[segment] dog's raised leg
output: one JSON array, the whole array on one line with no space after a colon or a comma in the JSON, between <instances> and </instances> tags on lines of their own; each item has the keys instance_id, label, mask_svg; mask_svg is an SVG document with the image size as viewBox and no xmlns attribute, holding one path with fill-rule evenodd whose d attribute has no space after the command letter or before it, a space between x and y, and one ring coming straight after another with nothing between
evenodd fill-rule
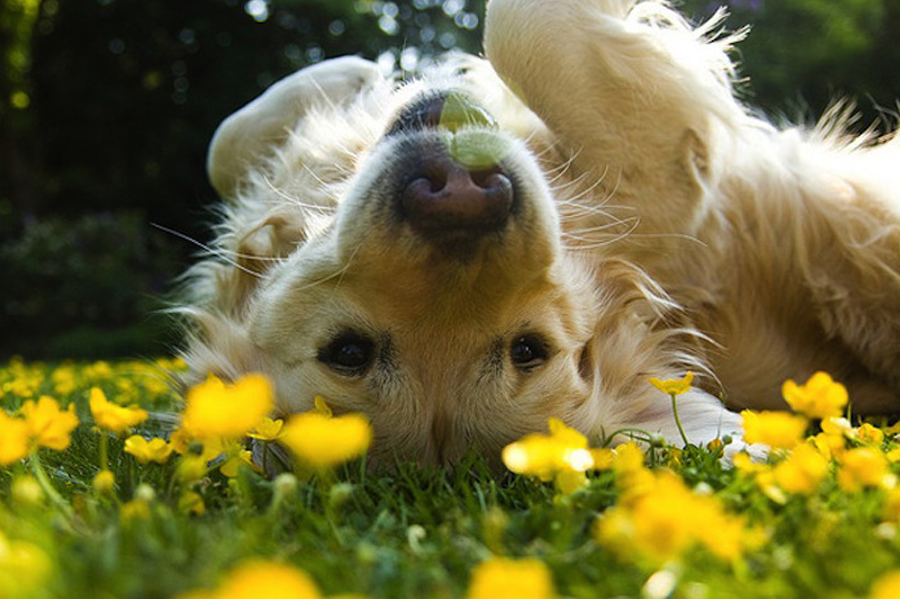
<instances>
[{"instance_id":1,"label":"dog's raised leg","mask_svg":"<svg viewBox=\"0 0 900 599\"><path fill-rule=\"evenodd\" d=\"M287 140L290 130L314 104L335 104L354 96L362 89L382 77L375 63L359 58L350 56L330 60L303 69L275 83L260 96L224 120L217 129L211 142L208 155L207 170L212 185L223 198L232 198L243 175L275 148Z\"/></svg>"},{"instance_id":2,"label":"dog's raised leg","mask_svg":"<svg viewBox=\"0 0 900 599\"><path fill-rule=\"evenodd\" d=\"M504 81L543 119L575 157L573 163L580 171L595 172L615 204L624 204L635 209L640 222L638 233L692 233L702 213L704 178L712 176L705 145L710 139L709 120L714 113L724 120L742 117L742 109L732 98L730 84L731 65L725 52L727 41L710 43L704 40L705 30L692 30L680 17L661 3L614 0L491 0L487 8L485 48L491 63Z\"/></svg>"}]
</instances>

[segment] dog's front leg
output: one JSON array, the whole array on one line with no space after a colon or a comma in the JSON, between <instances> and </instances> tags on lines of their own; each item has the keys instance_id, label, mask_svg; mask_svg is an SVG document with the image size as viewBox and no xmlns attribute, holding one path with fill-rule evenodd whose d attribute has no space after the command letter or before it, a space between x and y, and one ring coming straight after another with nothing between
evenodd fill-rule
<instances>
[{"instance_id":1,"label":"dog's front leg","mask_svg":"<svg viewBox=\"0 0 900 599\"><path fill-rule=\"evenodd\" d=\"M714 176L707 160L709 144L713 143L710 119L741 118L741 108L732 98L729 80L731 65L726 56L724 43L707 43L702 30L693 30L675 13L658 2L616 0L491 0L487 11L485 49L494 68L514 92L546 122L574 157L573 163L580 172L594 173L616 204L624 204L636 210L640 223L638 233L692 233L701 222L704 179Z\"/></svg>"}]
</instances>

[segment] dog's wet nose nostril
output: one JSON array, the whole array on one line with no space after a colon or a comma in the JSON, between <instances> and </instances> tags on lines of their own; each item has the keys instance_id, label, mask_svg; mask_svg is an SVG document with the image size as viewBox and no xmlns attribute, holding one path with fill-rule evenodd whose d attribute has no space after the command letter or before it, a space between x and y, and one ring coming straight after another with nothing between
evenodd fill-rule
<instances>
[{"instance_id":1,"label":"dog's wet nose nostril","mask_svg":"<svg viewBox=\"0 0 900 599\"><path fill-rule=\"evenodd\" d=\"M415 178L402 190L401 203L403 215L415 229L428 233L463 231L467 233L478 233L500 229L509 217L513 202L513 186L506 174L498 167L475 171L470 171L448 159L429 164L421 176Z\"/></svg>"}]
</instances>

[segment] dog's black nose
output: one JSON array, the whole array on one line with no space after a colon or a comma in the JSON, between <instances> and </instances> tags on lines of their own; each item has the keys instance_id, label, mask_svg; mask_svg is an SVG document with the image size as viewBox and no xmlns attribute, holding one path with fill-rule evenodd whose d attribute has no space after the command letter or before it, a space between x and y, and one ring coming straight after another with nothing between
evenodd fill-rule
<instances>
[{"instance_id":1,"label":"dog's black nose","mask_svg":"<svg viewBox=\"0 0 900 599\"><path fill-rule=\"evenodd\" d=\"M480 170L469 170L445 155L438 155L426 159L421 166L421 171L403 188L400 200L402 214L415 229L428 234L451 233L477 234L500 229L508 220L513 204L513 185L500 166L493 166Z\"/></svg>"}]
</instances>

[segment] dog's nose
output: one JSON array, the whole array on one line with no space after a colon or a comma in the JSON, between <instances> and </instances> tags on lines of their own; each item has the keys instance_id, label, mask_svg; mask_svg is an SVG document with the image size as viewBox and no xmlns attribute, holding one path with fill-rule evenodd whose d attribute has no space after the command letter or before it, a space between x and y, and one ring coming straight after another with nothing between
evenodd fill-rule
<instances>
[{"instance_id":1,"label":"dog's nose","mask_svg":"<svg viewBox=\"0 0 900 599\"><path fill-rule=\"evenodd\" d=\"M469 170L445 155L426 160L419 175L412 179L403 189L400 200L402 214L416 230L428 233L460 233L475 234L501 229L508 219L513 205L513 186L509 178L498 165L481 170Z\"/></svg>"}]
</instances>

